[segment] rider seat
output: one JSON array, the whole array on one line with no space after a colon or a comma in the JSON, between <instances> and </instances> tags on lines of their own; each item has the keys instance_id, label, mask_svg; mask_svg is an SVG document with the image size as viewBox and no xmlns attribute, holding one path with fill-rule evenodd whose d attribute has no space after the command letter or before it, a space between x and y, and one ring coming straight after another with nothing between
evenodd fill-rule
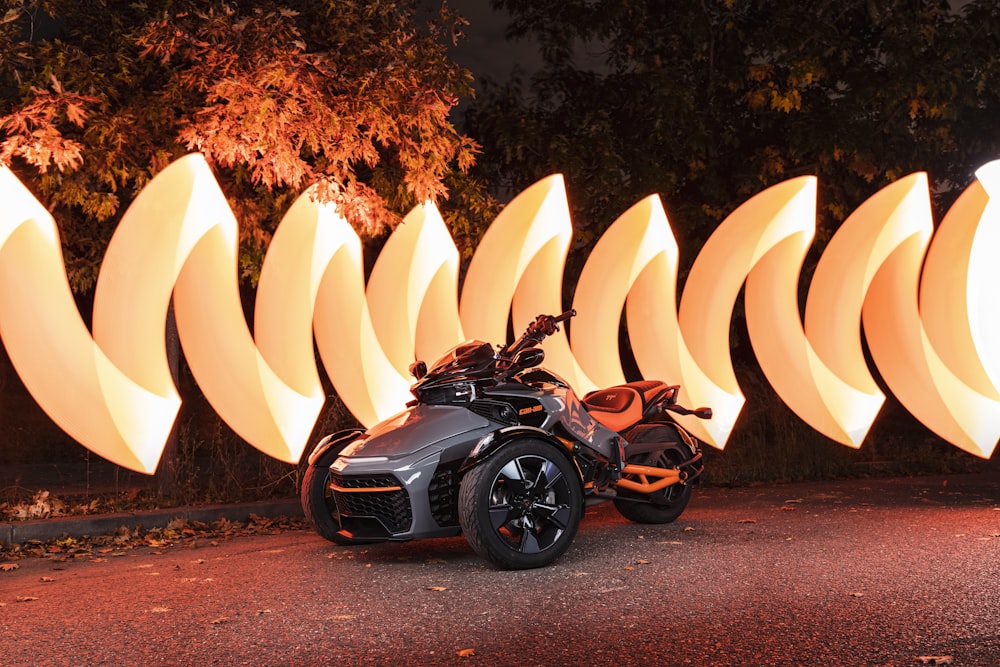
<instances>
[{"instance_id":1,"label":"rider seat","mask_svg":"<svg viewBox=\"0 0 1000 667\"><path fill-rule=\"evenodd\" d=\"M668 393L673 392L676 388L661 381L644 380L611 387L591 392L584 396L583 401L590 415L601 424L617 432L621 432L641 421L644 417L648 408L664 399Z\"/></svg>"}]
</instances>

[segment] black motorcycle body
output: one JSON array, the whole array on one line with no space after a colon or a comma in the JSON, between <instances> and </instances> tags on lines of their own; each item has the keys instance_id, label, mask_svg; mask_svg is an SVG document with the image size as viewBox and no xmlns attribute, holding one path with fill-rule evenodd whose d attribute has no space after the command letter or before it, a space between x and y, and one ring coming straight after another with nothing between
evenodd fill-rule
<instances>
[{"instance_id":1,"label":"black motorcycle body","mask_svg":"<svg viewBox=\"0 0 1000 667\"><path fill-rule=\"evenodd\" d=\"M402 412L365 431L358 429L338 432L323 438L311 453L302 486L302 508L319 534L340 545L464 535L475 550L495 565L508 570L546 566L565 551L575 535L586 504L611 500L627 519L647 523L665 523L675 520L689 503L692 484L703 471L700 443L671 416L671 412L709 418L711 409L687 410L676 403L678 387L655 381L633 382L590 393L581 402L567 383L553 373L537 367L545 355L538 345L575 312L571 310L557 317L540 315L517 341L497 350L483 341L468 341L452 349L428 369L422 361L412 365L414 401Z\"/></svg>"}]
</instances>

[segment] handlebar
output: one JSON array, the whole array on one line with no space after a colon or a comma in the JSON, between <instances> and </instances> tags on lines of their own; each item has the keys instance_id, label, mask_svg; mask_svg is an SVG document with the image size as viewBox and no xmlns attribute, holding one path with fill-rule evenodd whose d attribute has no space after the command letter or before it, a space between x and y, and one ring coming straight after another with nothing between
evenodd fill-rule
<instances>
[{"instance_id":1,"label":"handlebar","mask_svg":"<svg viewBox=\"0 0 1000 667\"><path fill-rule=\"evenodd\" d=\"M566 311L560 315L554 318L554 322L559 323L568 320L576 315L575 309L571 309Z\"/></svg>"},{"instance_id":2,"label":"handlebar","mask_svg":"<svg viewBox=\"0 0 1000 667\"><path fill-rule=\"evenodd\" d=\"M575 308L556 316L546 315L539 315L534 322L529 325L528 332L535 333L540 333L544 336L552 335L558 331L558 324L568 320L576 314Z\"/></svg>"},{"instance_id":3,"label":"handlebar","mask_svg":"<svg viewBox=\"0 0 1000 667\"><path fill-rule=\"evenodd\" d=\"M545 337L555 334L559 329L558 324L567 321L577 313L574 308L555 316L542 314L538 315L534 321L530 323L524 333L514 342L500 349L499 355L504 358L511 358L518 352L531 344L540 344Z\"/></svg>"}]
</instances>

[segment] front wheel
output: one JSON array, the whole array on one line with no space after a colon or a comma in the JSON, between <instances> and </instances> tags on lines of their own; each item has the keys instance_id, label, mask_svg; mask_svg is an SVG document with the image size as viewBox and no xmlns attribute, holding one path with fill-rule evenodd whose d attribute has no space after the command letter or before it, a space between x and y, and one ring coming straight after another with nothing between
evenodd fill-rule
<instances>
[{"instance_id":1,"label":"front wheel","mask_svg":"<svg viewBox=\"0 0 1000 667\"><path fill-rule=\"evenodd\" d=\"M685 510L690 500L692 492L692 485L679 482L650 494L641 494L629 491L619 491L619 497L614 500L614 505L621 515L633 522L651 524L663 524L675 521ZM673 468L681 462L681 457L675 450L644 453L628 457L628 463L661 468Z\"/></svg>"},{"instance_id":2,"label":"front wheel","mask_svg":"<svg viewBox=\"0 0 1000 667\"><path fill-rule=\"evenodd\" d=\"M580 480L572 463L552 446L538 440L526 439L510 444L467 473L462 481L459 494L459 516L466 539L477 553L501 569L526 569L547 566L566 551L577 531L583 512L583 494Z\"/></svg>"},{"instance_id":3,"label":"front wheel","mask_svg":"<svg viewBox=\"0 0 1000 667\"><path fill-rule=\"evenodd\" d=\"M309 465L304 474L300 494L300 498L304 513L318 534L324 538L339 545L353 545L359 542L341 533L340 516L330 483L330 467Z\"/></svg>"}]
</instances>

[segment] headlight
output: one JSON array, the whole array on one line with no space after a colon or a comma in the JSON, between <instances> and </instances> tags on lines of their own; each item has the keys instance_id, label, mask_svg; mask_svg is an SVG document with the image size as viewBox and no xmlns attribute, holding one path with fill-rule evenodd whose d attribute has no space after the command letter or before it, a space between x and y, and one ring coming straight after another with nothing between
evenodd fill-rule
<instances>
[{"instance_id":1,"label":"headlight","mask_svg":"<svg viewBox=\"0 0 1000 667\"><path fill-rule=\"evenodd\" d=\"M476 399L476 388L474 384L462 382L449 384L433 387L424 388L419 390L419 397L420 401L426 404L440 405L459 404L466 404Z\"/></svg>"},{"instance_id":2,"label":"headlight","mask_svg":"<svg viewBox=\"0 0 1000 667\"><path fill-rule=\"evenodd\" d=\"M354 455L365 445L365 440L356 440L345 447L340 453L332 467L340 472L350 463L354 464L378 462L384 462L390 460L385 456L371 456L367 457Z\"/></svg>"}]
</instances>

